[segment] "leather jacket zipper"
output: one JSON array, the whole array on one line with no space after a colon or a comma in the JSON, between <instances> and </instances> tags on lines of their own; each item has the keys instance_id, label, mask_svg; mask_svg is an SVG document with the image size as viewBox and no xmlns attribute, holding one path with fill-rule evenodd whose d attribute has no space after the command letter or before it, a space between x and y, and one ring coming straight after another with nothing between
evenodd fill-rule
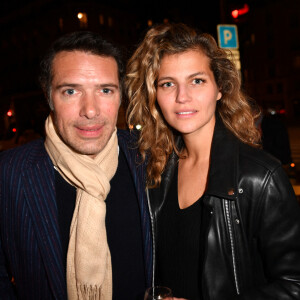
<instances>
[{"instance_id":1,"label":"leather jacket zipper","mask_svg":"<svg viewBox=\"0 0 300 300\"><path fill-rule=\"evenodd\" d=\"M235 252L236 253L235 249L235 245L233 237L232 225L230 216L229 211L229 201L224 199L223 199L225 204L225 208L227 223L229 232L231 251L232 255L232 259L234 275L235 285L238 296L240 293L239 286L237 273L236 258Z\"/></svg>"},{"instance_id":2,"label":"leather jacket zipper","mask_svg":"<svg viewBox=\"0 0 300 300\"><path fill-rule=\"evenodd\" d=\"M152 235L152 249L153 259L152 266L153 264L152 279L152 286L156 286L154 285L155 279L154 281L155 267L155 259L156 261L155 252L156 243L155 245L154 227L154 221L153 214L151 209L149 193L148 189L146 189L146 192L148 205L150 216L151 221Z\"/></svg>"}]
</instances>

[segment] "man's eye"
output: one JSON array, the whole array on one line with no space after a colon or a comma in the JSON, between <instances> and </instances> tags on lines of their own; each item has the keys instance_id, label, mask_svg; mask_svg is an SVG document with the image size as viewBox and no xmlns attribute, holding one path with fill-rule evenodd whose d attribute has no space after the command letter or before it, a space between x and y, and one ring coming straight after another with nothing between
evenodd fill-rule
<instances>
[{"instance_id":1,"label":"man's eye","mask_svg":"<svg viewBox=\"0 0 300 300\"><path fill-rule=\"evenodd\" d=\"M68 95L74 95L75 94L75 90L73 89L67 89L64 93Z\"/></svg>"},{"instance_id":2,"label":"man's eye","mask_svg":"<svg viewBox=\"0 0 300 300\"><path fill-rule=\"evenodd\" d=\"M105 94L108 94L112 92L112 90L108 88L104 88L103 90L102 88L102 92Z\"/></svg>"}]
</instances>

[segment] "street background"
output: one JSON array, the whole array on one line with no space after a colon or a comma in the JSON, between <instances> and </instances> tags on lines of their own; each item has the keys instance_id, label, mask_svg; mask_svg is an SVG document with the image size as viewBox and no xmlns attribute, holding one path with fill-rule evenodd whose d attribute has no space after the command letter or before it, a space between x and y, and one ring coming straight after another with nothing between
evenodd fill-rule
<instances>
[{"instance_id":1,"label":"street background","mask_svg":"<svg viewBox=\"0 0 300 300\"><path fill-rule=\"evenodd\" d=\"M137 2L129 0L12 0L0 2L0 54L0 151L23 144L31 140L44 136L44 122L50 111L38 82L39 62L45 51L55 39L66 33L78 30L88 30L100 32L103 37L114 42L122 49L125 61L129 58L147 30L156 23L181 22L192 26L203 32L208 32L218 41L218 26L236 26L238 43L234 45L234 55L238 62L242 81L242 87L246 94L265 111L269 111L280 117L288 131L292 157L291 165L286 170L296 191L300 196L300 47L300 0L193 0L176 2L169 0L146 0ZM118 124L119 128L126 128L124 113L126 106L125 98L121 107Z\"/></svg>"}]
</instances>

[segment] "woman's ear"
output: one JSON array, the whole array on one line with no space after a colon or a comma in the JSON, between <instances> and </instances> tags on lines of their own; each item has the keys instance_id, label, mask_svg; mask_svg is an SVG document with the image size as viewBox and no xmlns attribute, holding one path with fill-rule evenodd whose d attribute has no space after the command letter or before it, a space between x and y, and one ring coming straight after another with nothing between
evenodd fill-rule
<instances>
[{"instance_id":1,"label":"woman's ear","mask_svg":"<svg viewBox=\"0 0 300 300\"><path fill-rule=\"evenodd\" d=\"M221 99L222 98L222 94L220 90L217 95L217 100L216 98L217 101Z\"/></svg>"}]
</instances>

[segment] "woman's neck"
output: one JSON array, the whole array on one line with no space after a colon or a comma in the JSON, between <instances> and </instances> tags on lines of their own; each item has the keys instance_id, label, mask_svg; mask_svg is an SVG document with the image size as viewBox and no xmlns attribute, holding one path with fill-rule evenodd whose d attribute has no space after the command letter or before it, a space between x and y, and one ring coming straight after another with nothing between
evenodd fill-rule
<instances>
[{"instance_id":1,"label":"woman's neck","mask_svg":"<svg viewBox=\"0 0 300 300\"><path fill-rule=\"evenodd\" d=\"M213 126L202 132L201 133L184 135L182 136L184 141L185 147L185 149L183 153L186 158L187 159L194 162L195 163L201 163L201 162L209 160L214 129L214 123Z\"/></svg>"}]
</instances>

